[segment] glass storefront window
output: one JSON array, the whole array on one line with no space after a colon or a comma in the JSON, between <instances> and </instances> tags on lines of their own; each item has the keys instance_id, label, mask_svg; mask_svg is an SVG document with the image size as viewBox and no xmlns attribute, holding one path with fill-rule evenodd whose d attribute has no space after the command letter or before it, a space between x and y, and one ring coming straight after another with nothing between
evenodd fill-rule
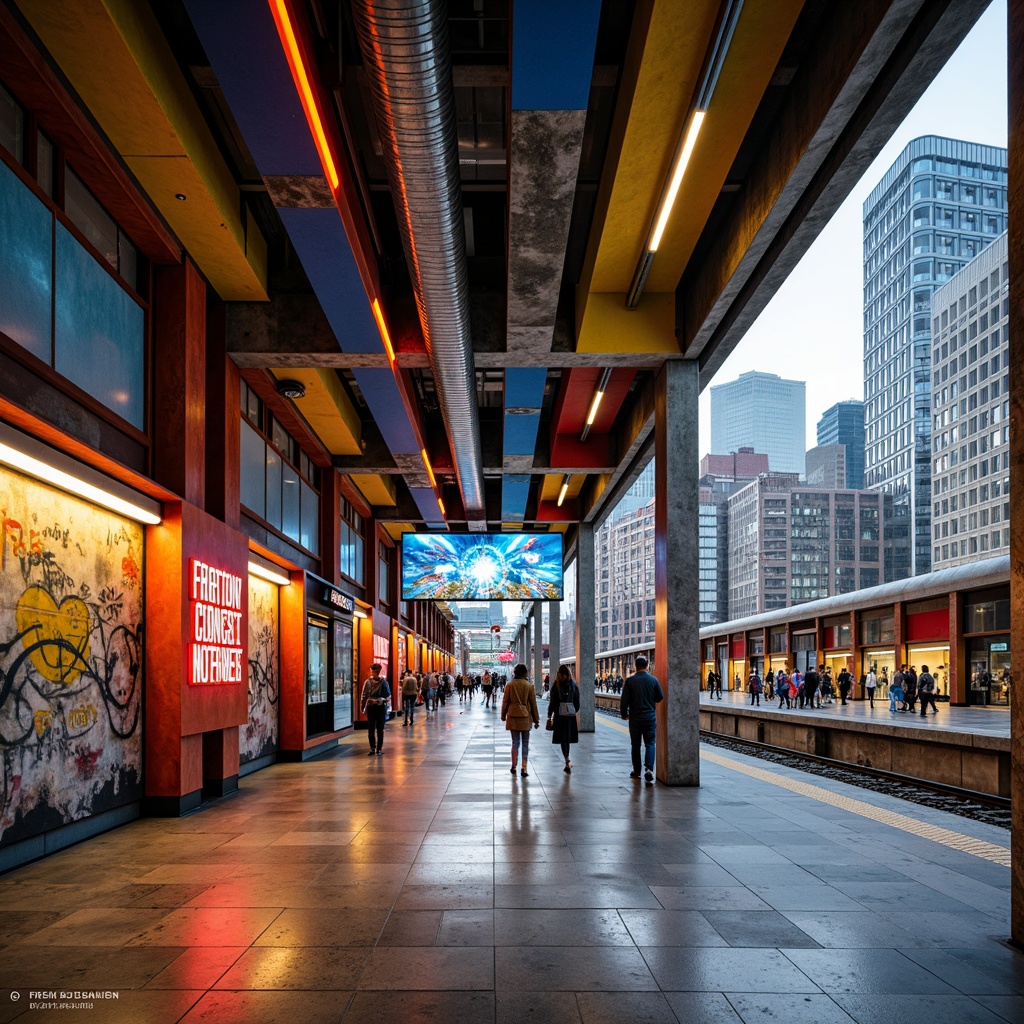
<instances>
[{"instance_id":1,"label":"glass storefront window","mask_svg":"<svg viewBox=\"0 0 1024 1024\"><path fill-rule=\"evenodd\" d=\"M351 623L334 621L334 661L333 684L334 730L346 728L353 723L352 703L353 685L353 646L352 641L353 631Z\"/></svg>"},{"instance_id":2,"label":"glass storefront window","mask_svg":"<svg viewBox=\"0 0 1024 1024\"><path fill-rule=\"evenodd\" d=\"M915 644L908 647L908 662L920 675L923 670L922 666L927 665L936 682L935 696L940 699L945 699L949 697L949 660L950 656L948 643L934 643L930 644Z\"/></svg>"},{"instance_id":3,"label":"glass storefront window","mask_svg":"<svg viewBox=\"0 0 1024 1024\"><path fill-rule=\"evenodd\" d=\"M974 638L970 641L969 662L970 680L968 696L968 704L996 704L1009 706L1012 679L1009 634L983 638Z\"/></svg>"},{"instance_id":4,"label":"glass storefront window","mask_svg":"<svg viewBox=\"0 0 1024 1024\"><path fill-rule=\"evenodd\" d=\"M884 697L888 699L887 689L895 671L895 656L893 649L865 650L861 652L862 662L861 672L857 679L857 696L865 697L863 683L869 669L875 672L877 679L876 697Z\"/></svg>"},{"instance_id":5,"label":"glass storefront window","mask_svg":"<svg viewBox=\"0 0 1024 1024\"><path fill-rule=\"evenodd\" d=\"M307 638L307 671L306 696L307 706L327 703L327 630L325 625L312 621L308 623Z\"/></svg>"}]
</instances>

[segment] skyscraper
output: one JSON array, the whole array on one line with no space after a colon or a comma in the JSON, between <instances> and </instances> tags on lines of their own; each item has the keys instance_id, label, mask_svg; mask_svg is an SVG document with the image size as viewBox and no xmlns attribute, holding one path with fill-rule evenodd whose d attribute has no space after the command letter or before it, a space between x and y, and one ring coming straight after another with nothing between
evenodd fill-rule
<instances>
[{"instance_id":1,"label":"skyscraper","mask_svg":"<svg viewBox=\"0 0 1024 1024\"><path fill-rule=\"evenodd\" d=\"M728 454L746 446L767 455L773 471L803 474L806 445L805 411L806 385L801 381L786 380L774 374L752 371L740 375L735 381L711 386L711 451L715 454Z\"/></svg>"},{"instance_id":2,"label":"skyscraper","mask_svg":"<svg viewBox=\"0 0 1024 1024\"><path fill-rule=\"evenodd\" d=\"M1009 486L1008 301L1008 241L1005 233L934 294L932 307L933 327L932 375L933 409L933 568L944 568L1009 551L1010 507Z\"/></svg>"},{"instance_id":3,"label":"skyscraper","mask_svg":"<svg viewBox=\"0 0 1024 1024\"><path fill-rule=\"evenodd\" d=\"M927 135L910 142L864 203L864 308L865 486L892 493L893 534L905 529L909 541L907 565L893 565L894 579L926 572L931 568L932 372L931 300L933 292L1006 230L1007 192L1007 153L1005 149Z\"/></svg>"},{"instance_id":4,"label":"skyscraper","mask_svg":"<svg viewBox=\"0 0 1024 1024\"><path fill-rule=\"evenodd\" d=\"M853 489L862 489L864 484L865 431L864 426L864 401L850 399L837 403L824 412L817 424L817 446L843 445L845 452L845 483L840 482L837 486Z\"/></svg>"}]
</instances>

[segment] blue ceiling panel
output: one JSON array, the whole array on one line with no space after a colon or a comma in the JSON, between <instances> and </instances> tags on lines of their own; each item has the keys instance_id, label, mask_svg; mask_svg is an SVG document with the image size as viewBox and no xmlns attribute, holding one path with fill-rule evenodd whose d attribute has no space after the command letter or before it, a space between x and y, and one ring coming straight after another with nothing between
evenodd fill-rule
<instances>
[{"instance_id":1,"label":"blue ceiling panel","mask_svg":"<svg viewBox=\"0 0 1024 1024\"><path fill-rule=\"evenodd\" d=\"M431 526L446 526L445 521L438 504L436 495L432 488L409 487L410 493L426 523Z\"/></svg>"},{"instance_id":2,"label":"blue ceiling panel","mask_svg":"<svg viewBox=\"0 0 1024 1024\"><path fill-rule=\"evenodd\" d=\"M279 212L292 243L343 352L384 354L384 346L372 314L368 298L339 214L335 208L280 208Z\"/></svg>"},{"instance_id":3,"label":"blue ceiling panel","mask_svg":"<svg viewBox=\"0 0 1024 1024\"><path fill-rule=\"evenodd\" d=\"M250 0L185 0L186 9L255 162L263 175L323 175L323 170L277 32L269 5Z\"/></svg>"},{"instance_id":4,"label":"blue ceiling panel","mask_svg":"<svg viewBox=\"0 0 1024 1024\"><path fill-rule=\"evenodd\" d=\"M518 521L525 517L526 510L532 477L528 475L513 475L505 474L502 479L502 521Z\"/></svg>"},{"instance_id":5,"label":"blue ceiling panel","mask_svg":"<svg viewBox=\"0 0 1024 1024\"><path fill-rule=\"evenodd\" d=\"M597 0L514 0L512 22L512 110L585 110L588 105L601 3Z\"/></svg>"},{"instance_id":6,"label":"blue ceiling panel","mask_svg":"<svg viewBox=\"0 0 1024 1024\"><path fill-rule=\"evenodd\" d=\"M390 368L355 368L352 372L366 403L392 454L419 454L419 448L402 400L398 385Z\"/></svg>"},{"instance_id":7,"label":"blue ceiling panel","mask_svg":"<svg viewBox=\"0 0 1024 1024\"><path fill-rule=\"evenodd\" d=\"M533 456L535 452L537 435L540 419L540 413L530 414L517 414L513 415L506 412L504 419L503 453L507 455Z\"/></svg>"},{"instance_id":8,"label":"blue ceiling panel","mask_svg":"<svg viewBox=\"0 0 1024 1024\"><path fill-rule=\"evenodd\" d=\"M528 368L509 368L505 369L504 392L504 404L506 408L517 407L538 409L542 407L547 375L547 368L530 367Z\"/></svg>"}]
</instances>

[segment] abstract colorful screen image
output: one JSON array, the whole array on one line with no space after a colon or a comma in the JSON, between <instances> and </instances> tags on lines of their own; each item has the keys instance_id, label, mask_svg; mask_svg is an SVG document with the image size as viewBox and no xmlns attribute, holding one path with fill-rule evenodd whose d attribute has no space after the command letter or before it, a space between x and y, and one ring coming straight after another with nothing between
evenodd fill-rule
<instances>
[{"instance_id":1,"label":"abstract colorful screen image","mask_svg":"<svg viewBox=\"0 0 1024 1024\"><path fill-rule=\"evenodd\" d=\"M562 534L489 534L443 535L406 533L402 539L402 599L489 600L561 600L563 587L562 556Z\"/></svg>"}]
</instances>

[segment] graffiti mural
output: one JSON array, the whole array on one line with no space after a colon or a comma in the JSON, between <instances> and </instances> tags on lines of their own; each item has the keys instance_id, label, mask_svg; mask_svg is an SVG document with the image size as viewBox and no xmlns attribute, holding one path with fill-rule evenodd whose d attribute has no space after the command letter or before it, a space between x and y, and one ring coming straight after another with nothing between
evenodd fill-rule
<instances>
[{"instance_id":1,"label":"graffiti mural","mask_svg":"<svg viewBox=\"0 0 1024 1024\"><path fill-rule=\"evenodd\" d=\"M279 744L279 674L278 587L250 575L248 597L249 609L248 722L239 730L240 764L277 752Z\"/></svg>"},{"instance_id":2,"label":"graffiti mural","mask_svg":"<svg viewBox=\"0 0 1024 1024\"><path fill-rule=\"evenodd\" d=\"M0 784L0 844L6 844L141 798L142 579L143 533L140 525L7 470L0 470L0 754L3 760Z\"/></svg>"}]
</instances>

